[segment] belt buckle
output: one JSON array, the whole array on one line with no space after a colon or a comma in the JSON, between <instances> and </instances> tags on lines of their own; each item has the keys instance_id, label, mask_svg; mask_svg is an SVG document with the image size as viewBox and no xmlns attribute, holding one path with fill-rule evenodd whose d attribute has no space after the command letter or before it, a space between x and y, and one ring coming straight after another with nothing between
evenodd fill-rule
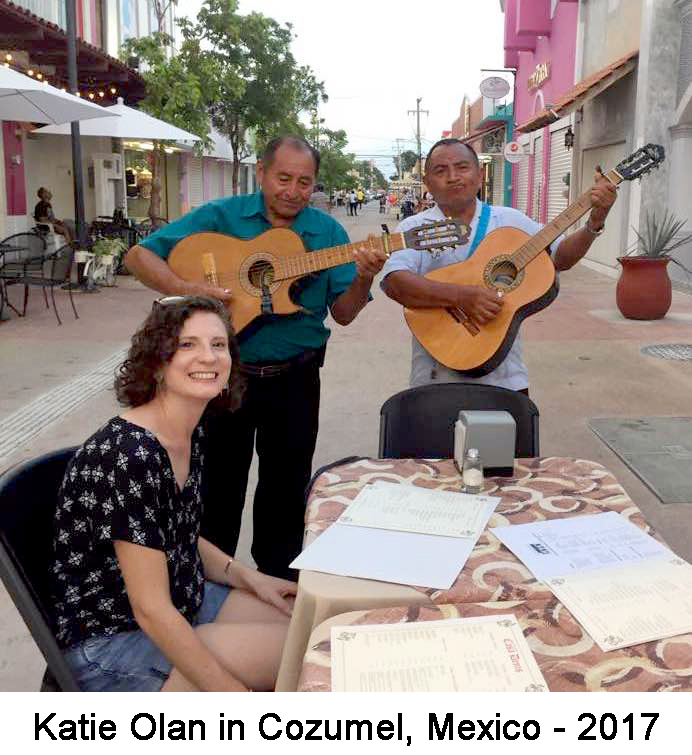
<instances>
[{"instance_id":1,"label":"belt buckle","mask_svg":"<svg viewBox=\"0 0 692 755\"><path fill-rule=\"evenodd\" d=\"M266 365L259 367L259 376L260 378L273 376L277 374L282 370L276 365Z\"/></svg>"}]
</instances>

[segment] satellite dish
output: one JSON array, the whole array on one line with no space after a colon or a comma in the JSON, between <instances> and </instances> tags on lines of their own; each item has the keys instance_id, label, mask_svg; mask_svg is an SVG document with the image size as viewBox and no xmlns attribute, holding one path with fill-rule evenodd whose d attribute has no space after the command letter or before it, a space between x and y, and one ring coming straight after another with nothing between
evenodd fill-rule
<instances>
[{"instance_id":1,"label":"satellite dish","mask_svg":"<svg viewBox=\"0 0 692 755\"><path fill-rule=\"evenodd\" d=\"M504 78L492 76L484 79L480 84L480 91L483 96L493 100L501 99L509 93L510 89L509 83Z\"/></svg>"}]
</instances>

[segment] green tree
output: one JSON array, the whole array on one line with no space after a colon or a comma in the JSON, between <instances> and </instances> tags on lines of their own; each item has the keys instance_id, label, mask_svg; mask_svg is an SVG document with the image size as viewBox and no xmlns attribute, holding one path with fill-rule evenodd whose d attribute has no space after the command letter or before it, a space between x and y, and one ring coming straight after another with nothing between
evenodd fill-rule
<instances>
[{"instance_id":1,"label":"green tree","mask_svg":"<svg viewBox=\"0 0 692 755\"><path fill-rule=\"evenodd\" d=\"M249 154L252 140L259 149L276 134L289 131L307 134L299 119L302 112L316 110L320 102L327 100L323 83L318 81L309 66L298 66L291 51L293 33L290 24L283 25L259 13L251 13L244 16L237 13L237 0L205 0L195 22L185 18L179 21L184 40L182 53L205 87L205 97L214 127L229 140L233 154L233 188L236 193L240 161Z\"/></svg>"},{"instance_id":2,"label":"green tree","mask_svg":"<svg viewBox=\"0 0 692 755\"><path fill-rule=\"evenodd\" d=\"M321 157L318 181L326 187L328 195L332 189L354 188L357 180L351 173L356 167L354 155L344 151L348 141L345 130L334 131L327 128L321 128L319 134L319 140L317 144Z\"/></svg>"},{"instance_id":3,"label":"green tree","mask_svg":"<svg viewBox=\"0 0 692 755\"><path fill-rule=\"evenodd\" d=\"M209 145L209 117L204 106L201 85L198 76L186 64L184 58L175 55L169 58L167 48L173 42L169 35L158 32L147 37L127 40L121 48L121 59L125 60L135 55L140 61L140 76L144 79L146 95L139 105L145 112L197 135L202 140L199 148ZM151 158L152 186L149 215L153 219L161 216L161 169L165 156L163 142L157 141Z\"/></svg>"},{"instance_id":4,"label":"green tree","mask_svg":"<svg viewBox=\"0 0 692 755\"><path fill-rule=\"evenodd\" d=\"M407 171L411 171L416 164L418 160L418 156L414 151L410 150L404 150L400 155L401 176Z\"/></svg>"}]
</instances>

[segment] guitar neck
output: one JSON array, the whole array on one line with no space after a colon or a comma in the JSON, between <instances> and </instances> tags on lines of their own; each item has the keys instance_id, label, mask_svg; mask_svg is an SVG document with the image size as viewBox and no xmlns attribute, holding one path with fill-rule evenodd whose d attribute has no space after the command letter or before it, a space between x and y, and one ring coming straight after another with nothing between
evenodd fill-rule
<instances>
[{"instance_id":1,"label":"guitar neck","mask_svg":"<svg viewBox=\"0 0 692 755\"><path fill-rule=\"evenodd\" d=\"M522 269L545 249L559 236L591 209L590 190L585 192L571 205L550 222L543 227L541 231L532 237L512 255L512 259L518 270ZM610 170L604 177L616 186L623 180L621 175L616 170Z\"/></svg>"},{"instance_id":2,"label":"guitar neck","mask_svg":"<svg viewBox=\"0 0 692 755\"><path fill-rule=\"evenodd\" d=\"M389 253L405 248L406 244L402 233L394 233L374 238L370 238L363 241L349 243L306 253L289 257L283 258L276 268L274 277L275 281L295 279L316 272L352 262L354 258L354 251L360 247L367 247L374 251Z\"/></svg>"}]
</instances>

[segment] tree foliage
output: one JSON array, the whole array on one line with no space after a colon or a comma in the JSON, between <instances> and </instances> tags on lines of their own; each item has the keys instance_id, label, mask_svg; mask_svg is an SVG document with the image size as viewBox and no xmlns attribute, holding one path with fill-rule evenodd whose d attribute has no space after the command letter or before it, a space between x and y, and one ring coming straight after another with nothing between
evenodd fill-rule
<instances>
[{"instance_id":1,"label":"tree foliage","mask_svg":"<svg viewBox=\"0 0 692 755\"><path fill-rule=\"evenodd\" d=\"M237 0L205 0L195 22L185 18L179 21L184 40L182 53L191 69L197 72L199 80L204 83L204 96L214 127L229 140L233 154L233 185L236 192L240 161L248 154L253 144L258 150L274 136L282 132L305 133L306 129L300 124L299 117L302 112L316 109L319 103L327 99L323 83L318 81L310 67L298 65L291 51L293 33L290 24L283 25L257 12L243 16L238 13Z\"/></svg>"},{"instance_id":2,"label":"tree foliage","mask_svg":"<svg viewBox=\"0 0 692 755\"><path fill-rule=\"evenodd\" d=\"M333 189L346 189L355 188L358 182L357 177L351 174L356 171L356 162L353 154L346 153L347 137L345 130L333 131L323 127L320 131L317 144L321 156L320 169L318 175L318 181L326 187L328 194Z\"/></svg>"},{"instance_id":3,"label":"tree foliage","mask_svg":"<svg viewBox=\"0 0 692 755\"><path fill-rule=\"evenodd\" d=\"M121 49L121 59L125 60L134 56L140 60L140 76L144 80L146 96L137 104L142 110L153 116L199 136L201 140L198 149L210 145L209 134L209 116L205 108L201 83L196 73L190 69L183 56L167 56L167 48L172 42L171 36L157 32L147 37L127 39ZM152 193L149 213L152 218L160 216L160 169L164 156L162 143L156 141L151 163L152 171Z\"/></svg>"}]
</instances>

